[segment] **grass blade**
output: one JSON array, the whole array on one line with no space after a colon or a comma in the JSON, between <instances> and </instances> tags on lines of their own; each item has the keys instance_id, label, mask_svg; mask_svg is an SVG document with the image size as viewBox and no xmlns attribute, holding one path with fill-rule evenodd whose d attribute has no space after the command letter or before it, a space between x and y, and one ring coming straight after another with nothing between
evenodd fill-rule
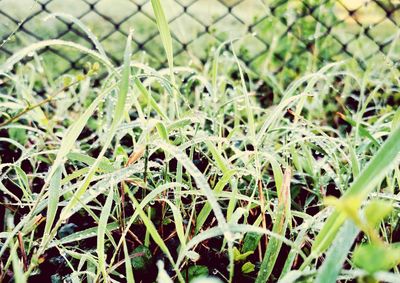
<instances>
[{"instance_id":1,"label":"grass blade","mask_svg":"<svg viewBox=\"0 0 400 283\"><path fill-rule=\"evenodd\" d=\"M226 234L225 236L230 235L228 226L224 216L220 207L209 185L207 180L204 176L188 157L187 155L176 147L172 145L168 144L163 141L159 141L155 144L171 155L175 157L178 161L182 163L183 167L191 174L197 185L203 192L207 198L210 205L213 210L219 225L223 230Z\"/></svg>"},{"instance_id":2,"label":"grass blade","mask_svg":"<svg viewBox=\"0 0 400 283\"><path fill-rule=\"evenodd\" d=\"M281 191L281 193L278 197L278 203L276 217L272 232L273 232L284 237L285 235L288 223L288 216L290 209L291 198L290 195L290 188L291 170L288 168L285 172L283 185ZM271 238L268 244L267 249L260 267L260 270L257 278L255 282L258 283L263 283L267 281L269 277L272 272L279 254L282 245L282 241L277 238Z\"/></svg>"},{"instance_id":3,"label":"grass blade","mask_svg":"<svg viewBox=\"0 0 400 283\"><path fill-rule=\"evenodd\" d=\"M12 56L5 62L0 67L0 73L7 72L11 71L12 68L25 57L32 53L37 51L51 46L52 47L58 46L69 47L75 49L80 52L87 54L96 59L107 67L115 74L117 73L113 65L100 54L92 50L81 45L77 44L73 42L56 39L48 40L38 42L31 45L17 52Z\"/></svg>"},{"instance_id":4,"label":"grass blade","mask_svg":"<svg viewBox=\"0 0 400 283\"><path fill-rule=\"evenodd\" d=\"M151 0L151 2L155 16L156 20L163 46L165 50L167 58L170 71L171 80L175 81L174 77L173 68L174 67L173 60L173 52L172 39L170 31L167 20L164 13L161 3L159 0Z\"/></svg>"},{"instance_id":5,"label":"grass blade","mask_svg":"<svg viewBox=\"0 0 400 283\"><path fill-rule=\"evenodd\" d=\"M91 31L82 21L77 18L76 18L71 15L63 13L52 13L47 16L46 15L45 21L49 19L49 18L56 17L69 20L80 28L86 33L89 38L93 43L97 50L105 59L109 60L107 55L105 51L97 37Z\"/></svg>"},{"instance_id":6,"label":"grass blade","mask_svg":"<svg viewBox=\"0 0 400 283\"><path fill-rule=\"evenodd\" d=\"M107 228L107 223L111 212L111 208L113 201L113 197L114 193L113 186L111 186L104 206L101 212L100 218L98 226L97 237L97 251L99 268L99 272L101 272L103 276L104 281L108 281L108 277L106 269L106 261L105 263L106 257L104 248L105 246L105 236Z\"/></svg>"},{"instance_id":7,"label":"grass blade","mask_svg":"<svg viewBox=\"0 0 400 283\"><path fill-rule=\"evenodd\" d=\"M125 104L127 95L129 88L130 66L130 62L132 51L131 45L132 35L132 30L128 37L125 51L124 56L124 64L122 73L122 77L120 82L118 99L114 111L114 118L111 127L110 131L104 144L102 150L95 161L82 184L75 193L72 199L68 204L62 211L61 220L66 218L70 215L70 210L75 206L79 199L85 192L89 185L96 171L99 166L106 151L111 142L122 119L125 112ZM85 125L79 125L82 127Z\"/></svg>"},{"instance_id":8,"label":"grass blade","mask_svg":"<svg viewBox=\"0 0 400 283\"><path fill-rule=\"evenodd\" d=\"M337 277L341 270L344 262L353 243L356 236L358 235L359 231L355 225L352 221L347 220L339 232L337 237L336 237L327 253L326 257L322 265L319 270L316 278L314 283L332 283L336 282Z\"/></svg>"},{"instance_id":9,"label":"grass blade","mask_svg":"<svg viewBox=\"0 0 400 283\"><path fill-rule=\"evenodd\" d=\"M43 242L46 242L51 230L56 214L58 206L60 192L61 186L61 171L62 167L61 165L56 168L56 169L53 177L50 182L49 189L49 193L47 211L46 222L43 239Z\"/></svg>"},{"instance_id":10,"label":"grass blade","mask_svg":"<svg viewBox=\"0 0 400 283\"><path fill-rule=\"evenodd\" d=\"M127 282L130 283L135 283L134 277L133 274L132 266L130 258L126 244L126 242L127 241L123 240L123 247L125 260L126 278Z\"/></svg>"},{"instance_id":11,"label":"grass blade","mask_svg":"<svg viewBox=\"0 0 400 283\"><path fill-rule=\"evenodd\" d=\"M132 194L132 193L128 191L128 194L134 206L142 220L146 228L146 232L148 232L151 236L156 244L157 244L167 257L173 266L177 274L178 278L180 282L184 282L183 278L178 269L170 253L168 248L164 242L164 241L158 232L156 228L151 220L146 214L140 206L140 205L136 199Z\"/></svg>"},{"instance_id":12,"label":"grass blade","mask_svg":"<svg viewBox=\"0 0 400 283\"><path fill-rule=\"evenodd\" d=\"M392 167L397 162L397 158L400 151L400 127L398 127L389 137L367 165L361 172L342 198L353 197L357 197L362 202L369 194L382 180L384 176ZM340 227L344 222L346 218L337 211L335 211L328 219L316 238L312 247L312 257L317 256L323 252L329 247L336 235Z\"/></svg>"},{"instance_id":13,"label":"grass blade","mask_svg":"<svg viewBox=\"0 0 400 283\"><path fill-rule=\"evenodd\" d=\"M196 220L196 231L199 231L207 219L212 209L211 205L209 203L205 203L204 207L203 207L198 216ZM234 176L235 172L234 170L229 170L231 171L226 172L223 176L218 182L216 186L215 186L213 190L216 194L220 193L231 179Z\"/></svg>"},{"instance_id":14,"label":"grass blade","mask_svg":"<svg viewBox=\"0 0 400 283\"><path fill-rule=\"evenodd\" d=\"M12 265L13 269L13 275L15 283L26 283L27 281L24 274L22 267L22 265L19 260L17 250L18 245L16 242L13 246L11 242L10 248L11 252Z\"/></svg>"}]
</instances>

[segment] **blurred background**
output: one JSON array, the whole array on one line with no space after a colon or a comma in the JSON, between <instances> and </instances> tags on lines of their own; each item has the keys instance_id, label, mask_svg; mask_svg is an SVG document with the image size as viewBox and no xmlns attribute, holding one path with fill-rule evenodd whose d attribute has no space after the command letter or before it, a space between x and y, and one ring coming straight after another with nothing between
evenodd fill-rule
<instances>
[{"instance_id":1,"label":"blurred background","mask_svg":"<svg viewBox=\"0 0 400 283\"><path fill-rule=\"evenodd\" d=\"M363 69L371 62L386 62L396 67L400 57L400 46L398 41L400 20L400 1L379 0L287 0L162 0L174 39L174 51L177 64L201 66L211 57L213 49L224 41L239 38L234 44L238 56L254 71L261 75L271 73L283 73L288 81L308 70L315 69L328 62L351 58ZM88 47L93 48L91 41L81 29L66 19L54 17L48 18L51 13L66 13L78 18L98 37L110 57L117 63L121 62L127 32L132 27L135 31L134 40L135 58L156 68L165 66L166 60L149 0L0 0L0 42L3 42L0 49L0 63L26 45L45 39L55 38L73 41ZM43 59L55 75L79 69L88 58L72 50L49 48L43 51Z\"/></svg>"}]
</instances>

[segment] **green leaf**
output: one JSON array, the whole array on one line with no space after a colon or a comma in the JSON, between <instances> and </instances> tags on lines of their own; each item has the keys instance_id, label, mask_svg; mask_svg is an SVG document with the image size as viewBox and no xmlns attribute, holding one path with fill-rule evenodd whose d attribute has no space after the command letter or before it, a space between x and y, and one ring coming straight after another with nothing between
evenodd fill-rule
<instances>
[{"instance_id":1,"label":"green leaf","mask_svg":"<svg viewBox=\"0 0 400 283\"><path fill-rule=\"evenodd\" d=\"M14 127L8 129L8 133L10 138L11 139L16 141L22 145L24 145L27 141L27 137L26 130L22 128L14 128Z\"/></svg>"},{"instance_id":2,"label":"green leaf","mask_svg":"<svg viewBox=\"0 0 400 283\"><path fill-rule=\"evenodd\" d=\"M353 256L353 261L355 265L359 267L372 274L378 271L386 271L394 267L400 263L400 245L398 244L387 245L375 244L364 244L358 246L355 250Z\"/></svg>"},{"instance_id":3,"label":"green leaf","mask_svg":"<svg viewBox=\"0 0 400 283\"><path fill-rule=\"evenodd\" d=\"M87 155L81 153L75 152L72 152L68 153L67 158L72 161L78 161L83 163L87 165L92 165L95 163L96 159ZM102 158L98 166L100 170L101 170L107 173L111 173L115 171L115 169L110 162L106 157L102 157Z\"/></svg>"},{"instance_id":4,"label":"green leaf","mask_svg":"<svg viewBox=\"0 0 400 283\"><path fill-rule=\"evenodd\" d=\"M149 248L143 245L139 246L133 250L133 258L131 259L131 263L134 270L139 271L143 271L147 270L152 263L152 254Z\"/></svg>"},{"instance_id":5,"label":"green leaf","mask_svg":"<svg viewBox=\"0 0 400 283\"><path fill-rule=\"evenodd\" d=\"M191 124L192 122L193 121L189 118L181 118L183 119L176 120L172 122L172 123L168 125L168 131L170 132L177 129L182 129L186 126Z\"/></svg>"},{"instance_id":6,"label":"green leaf","mask_svg":"<svg viewBox=\"0 0 400 283\"><path fill-rule=\"evenodd\" d=\"M164 123L160 122L159 121L156 125L156 127L160 137L165 141L167 142L169 141L167 128L165 127Z\"/></svg>"},{"instance_id":7,"label":"green leaf","mask_svg":"<svg viewBox=\"0 0 400 283\"><path fill-rule=\"evenodd\" d=\"M23 271L21 263L18 257L17 246L18 248L18 243L12 244L14 243L10 243L10 255L12 263L14 282L17 283L26 283L27 281Z\"/></svg>"},{"instance_id":8,"label":"green leaf","mask_svg":"<svg viewBox=\"0 0 400 283\"><path fill-rule=\"evenodd\" d=\"M392 203L388 201L378 200L371 200L365 208L364 211L366 219L370 227L374 228L375 227L387 216L390 214L393 209L393 207Z\"/></svg>"},{"instance_id":9,"label":"green leaf","mask_svg":"<svg viewBox=\"0 0 400 283\"><path fill-rule=\"evenodd\" d=\"M271 274L274 267L280 251L282 244L282 240L275 238L271 238L268 244L263 260L261 264L260 271L255 282L258 283L265 283ZM285 210L284 207L279 205L278 207L277 215L274 224L272 232L284 236L286 231L288 222L284 213Z\"/></svg>"},{"instance_id":10,"label":"green leaf","mask_svg":"<svg viewBox=\"0 0 400 283\"><path fill-rule=\"evenodd\" d=\"M360 218L358 214L358 209L361 205L361 200L359 197L353 196L346 198L336 199L338 198L331 196L329 196L325 198L324 202L326 206L334 206L338 212L353 220L356 224L361 224Z\"/></svg>"},{"instance_id":11,"label":"green leaf","mask_svg":"<svg viewBox=\"0 0 400 283\"><path fill-rule=\"evenodd\" d=\"M143 85L141 81L137 78L134 79L135 84L139 90L140 94L141 92L141 96L145 101L145 102L151 106L163 119L168 120L168 118L167 116L159 106L150 93Z\"/></svg>"},{"instance_id":12,"label":"green leaf","mask_svg":"<svg viewBox=\"0 0 400 283\"><path fill-rule=\"evenodd\" d=\"M262 236L261 234L253 233L246 233L246 235L243 241L243 245L241 251L241 252L245 253L249 251L255 251Z\"/></svg>"},{"instance_id":13,"label":"green leaf","mask_svg":"<svg viewBox=\"0 0 400 283\"><path fill-rule=\"evenodd\" d=\"M249 251L245 253L241 254L239 250L235 247L233 249L234 257L234 261L242 261L247 259L247 257L254 253L253 251Z\"/></svg>"},{"instance_id":14,"label":"green leaf","mask_svg":"<svg viewBox=\"0 0 400 283\"><path fill-rule=\"evenodd\" d=\"M204 207L201 210L197 218L196 223L196 231L199 231L203 225L206 221L212 209L212 207L210 203L205 203ZM234 175L235 174L235 170L231 170L224 174L223 176L218 182L215 187L214 186L213 192L218 193L222 192L225 186L231 179Z\"/></svg>"},{"instance_id":15,"label":"green leaf","mask_svg":"<svg viewBox=\"0 0 400 283\"><path fill-rule=\"evenodd\" d=\"M196 265L194 266L190 266L188 270L188 278L190 283L193 279L200 277L205 277L209 275L209 271L207 267L202 265Z\"/></svg>"},{"instance_id":16,"label":"green leaf","mask_svg":"<svg viewBox=\"0 0 400 283\"><path fill-rule=\"evenodd\" d=\"M23 192L25 198L30 199L31 197L30 187L28 177L26 173L18 166L14 166L14 169L17 176L18 177L19 185Z\"/></svg>"},{"instance_id":17,"label":"green leaf","mask_svg":"<svg viewBox=\"0 0 400 283\"><path fill-rule=\"evenodd\" d=\"M245 274L253 272L255 269L255 265L250 262L246 262L241 268L241 271Z\"/></svg>"},{"instance_id":18,"label":"green leaf","mask_svg":"<svg viewBox=\"0 0 400 283\"><path fill-rule=\"evenodd\" d=\"M121 121L125 112L125 107L126 99L129 89L129 82L131 69L130 64L132 53L132 30L128 36L124 53L124 62L122 72L122 76L120 82L119 89L119 93L116 105L114 112L114 117L113 121L112 128L116 127Z\"/></svg>"}]
</instances>

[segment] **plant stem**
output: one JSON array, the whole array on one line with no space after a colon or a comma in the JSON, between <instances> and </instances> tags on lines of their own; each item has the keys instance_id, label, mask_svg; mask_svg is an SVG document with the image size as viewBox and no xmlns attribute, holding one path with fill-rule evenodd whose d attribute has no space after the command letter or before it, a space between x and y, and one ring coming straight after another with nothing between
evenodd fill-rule
<instances>
[{"instance_id":1,"label":"plant stem","mask_svg":"<svg viewBox=\"0 0 400 283\"><path fill-rule=\"evenodd\" d=\"M50 102L57 96L61 93L68 89L70 87L81 81L79 80L78 80L60 89L53 94L49 96L45 99L38 103L27 107L19 113L16 115L1 123L0 124L0 128L5 126L13 122L22 116L31 111L45 104Z\"/></svg>"}]
</instances>

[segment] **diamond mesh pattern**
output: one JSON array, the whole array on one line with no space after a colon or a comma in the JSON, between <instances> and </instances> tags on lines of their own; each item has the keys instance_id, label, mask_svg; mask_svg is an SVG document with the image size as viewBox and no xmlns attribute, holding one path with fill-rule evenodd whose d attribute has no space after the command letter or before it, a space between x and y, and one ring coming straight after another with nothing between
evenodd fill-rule
<instances>
[{"instance_id":1,"label":"diamond mesh pattern","mask_svg":"<svg viewBox=\"0 0 400 283\"><path fill-rule=\"evenodd\" d=\"M162 2L172 31L175 55L179 59L189 58L193 55L205 61L212 47L228 39L243 37L238 44L238 56L257 72L270 72L275 73L286 70L294 76L300 72L302 67L308 65L311 57L321 63L348 58L355 58L363 69L369 60L386 61L396 66L400 58L400 45L398 40L400 20L400 1L394 0L253 0L163 0ZM74 25L62 19L57 18L44 22L43 18L50 13L61 12L70 14L78 18L90 27L103 44L109 56L117 63L121 62L125 38L130 27L135 28L134 44L135 56L146 59L151 65L157 68L166 65L166 59L162 49L150 2L149 0L43 0L0 0L0 42L7 39L18 26L17 32L0 49L0 63L21 47L43 39L58 38L78 42L88 47L93 47L89 39ZM80 68L85 59L85 55L68 50L50 48L40 51L45 60L56 60L57 64L52 64L59 74Z\"/></svg>"}]
</instances>

